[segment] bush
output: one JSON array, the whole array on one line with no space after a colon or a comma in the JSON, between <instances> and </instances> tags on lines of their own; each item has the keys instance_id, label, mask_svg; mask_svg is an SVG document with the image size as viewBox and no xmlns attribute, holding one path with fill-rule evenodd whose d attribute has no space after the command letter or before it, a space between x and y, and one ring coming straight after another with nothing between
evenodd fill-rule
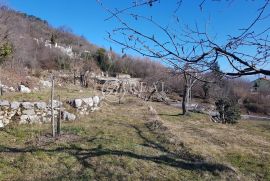
<instances>
[{"instance_id":1,"label":"bush","mask_svg":"<svg viewBox=\"0 0 270 181\"><path fill-rule=\"evenodd\" d=\"M270 113L270 107L268 102L266 98L265 101L264 101L253 96L254 97L246 97L243 102L244 107L249 111L255 113L257 113L266 114L266 115Z\"/></svg>"},{"instance_id":2,"label":"bush","mask_svg":"<svg viewBox=\"0 0 270 181\"><path fill-rule=\"evenodd\" d=\"M217 109L220 115L220 119L221 119L223 123L236 123L239 118L240 120L240 110L238 106L234 101L223 99L219 99L219 100L215 102Z\"/></svg>"}]
</instances>

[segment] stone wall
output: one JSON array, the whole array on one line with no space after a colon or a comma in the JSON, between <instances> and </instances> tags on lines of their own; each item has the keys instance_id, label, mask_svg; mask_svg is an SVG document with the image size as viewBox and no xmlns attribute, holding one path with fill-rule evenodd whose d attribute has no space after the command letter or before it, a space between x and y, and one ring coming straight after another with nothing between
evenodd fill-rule
<instances>
[{"instance_id":1,"label":"stone wall","mask_svg":"<svg viewBox=\"0 0 270 181\"><path fill-rule=\"evenodd\" d=\"M88 115L89 113L99 109L100 104L101 100L102 99L98 96L94 96L94 97L85 98L70 100L72 101L68 101L68 104L75 108L77 113L81 115Z\"/></svg>"},{"instance_id":2,"label":"stone wall","mask_svg":"<svg viewBox=\"0 0 270 181\"><path fill-rule=\"evenodd\" d=\"M12 122L15 122L19 124L45 123L50 123L52 114L51 107L51 103L41 102L11 102L4 100L0 100L0 128L5 126ZM78 114L83 115L87 115L91 112L99 109L100 101L100 97L95 96L93 97L85 98L68 101L68 103ZM61 107L61 117L63 121L72 121L76 120L77 116L69 112L64 108L63 103L55 100L53 100L53 104L54 114L55 118L57 118L59 114L59 107Z\"/></svg>"}]
</instances>

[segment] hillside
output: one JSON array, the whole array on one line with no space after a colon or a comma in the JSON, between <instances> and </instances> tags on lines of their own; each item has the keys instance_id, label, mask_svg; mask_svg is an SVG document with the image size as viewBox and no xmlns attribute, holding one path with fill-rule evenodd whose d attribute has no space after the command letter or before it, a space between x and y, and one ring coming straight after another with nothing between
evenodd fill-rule
<instances>
[{"instance_id":1,"label":"hillside","mask_svg":"<svg viewBox=\"0 0 270 181\"><path fill-rule=\"evenodd\" d=\"M64 27L54 28L46 21L34 16L12 10L6 7L0 7L0 31L1 35L5 34L7 41L12 45L13 49L12 57L4 63L7 65L19 67L27 67L33 69L37 68L50 69L65 69L69 68L69 64L76 59L86 59L85 54L89 54L92 56L99 47L88 42L84 37L73 34L71 29Z\"/></svg>"},{"instance_id":2,"label":"hillside","mask_svg":"<svg viewBox=\"0 0 270 181\"><path fill-rule=\"evenodd\" d=\"M162 60L175 55L174 49L164 56L159 51L152 56L147 54L142 57L127 55L126 47L122 49L122 55L115 53L112 49L108 50L92 44L82 36L75 35L68 27L53 27L46 20L4 7L0 7L0 176L0 180L34 180L88 180L173 180L229 180L236 181L245 180L270 181L270 84L266 77L253 82L225 76L218 62L218 53L211 65L201 64L200 60L212 55L205 55L188 63L182 58L176 57L168 60L181 63L172 66ZM147 38L155 42L159 37ZM129 48L134 43L126 41ZM144 2L152 7L152 1ZM141 48L150 48L142 43ZM181 44L183 54L185 49ZM99 30L102 27L96 24ZM159 44L164 47L168 45ZM66 18L66 14L61 12Z\"/></svg>"}]
</instances>

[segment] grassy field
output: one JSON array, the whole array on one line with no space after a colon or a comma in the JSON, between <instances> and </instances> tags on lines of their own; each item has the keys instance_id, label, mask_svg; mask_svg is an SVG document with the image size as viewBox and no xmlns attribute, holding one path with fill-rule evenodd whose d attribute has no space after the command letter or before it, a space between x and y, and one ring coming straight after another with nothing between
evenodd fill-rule
<instances>
[{"instance_id":1,"label":"grassy field","mask_svg":"<svg viewBox=\"0 0 270 181\"><path fill-rule=\"evenodd\" d=\"M146 103L136 98L127 98L123 104L116 104L102 103L102 109L74 122L63 124L61 137L54 139L50 138L50 125L11 125L0 131L0 180L270 180L270 122L243 121L235 125L226 125L213 123L203 114L192 114L188 116L179 116L180 110L158 103ZM72 92L66 91L65 97L70 98L78 95L78 91ZM148 112L150 104L157 111L157 115ZM41 101L49 96L45 93L41 93L34 98L41 96ZM91 93L84 91L85 96ZM8 100L13 98L5 96ZM31 95L29 99L34 99Z\"/></svg>"}]
</instances>

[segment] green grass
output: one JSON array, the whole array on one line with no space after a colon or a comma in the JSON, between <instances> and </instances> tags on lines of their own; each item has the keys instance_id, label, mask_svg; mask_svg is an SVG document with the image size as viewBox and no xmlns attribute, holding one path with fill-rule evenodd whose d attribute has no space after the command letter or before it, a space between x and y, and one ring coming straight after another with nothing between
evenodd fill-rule
<instances>
[{"instance_id":1,"label":"green grass","mask_svg":"<svg viewBox=\"0 0 270 181\"><path fill-rule=\"evenodd\" d=\"M256 180L265 180L269 179L268 166L264 161L270 158L266 154L262 154L258 151L269 153L269 146L258 143L258 148L253 148L253 143L242 143L241 148L253 149L252 153L243 154L243 151L229 147L232 141L219 135L215 136L206 131L210 129L224 133L226 129L231 131L240 130L239 134L246 136L246 132L252 131L252 123L239 124L234 126L215 124L210 123L204 115L194 114L185 117L177 115L180 110L160 104L152 104L156 109L170 130L149 130L145 124L150 117L147 105L138 99L128 98L124 104L104 104L100 111L94 112L78 121L67 123L63 123L62 128L63 136L54 140L49 139L50 125L11 125L0 132L0 180L225 180L235 180L238 175L245 179ZM252 135L256 135L261 130L265 128L257 125ZM231 166L236 169L237 173L230 172ZM190 143L198 143L199 149ZM210 156L203 151L208 148ZM222 146L222 142L226 143L228 148ZM267 137L268 133L258 135ZM176 142L168 141L172 139L177 140ZM218 149L215 153L213 147Z\"/></svg>"}]
</instances>

